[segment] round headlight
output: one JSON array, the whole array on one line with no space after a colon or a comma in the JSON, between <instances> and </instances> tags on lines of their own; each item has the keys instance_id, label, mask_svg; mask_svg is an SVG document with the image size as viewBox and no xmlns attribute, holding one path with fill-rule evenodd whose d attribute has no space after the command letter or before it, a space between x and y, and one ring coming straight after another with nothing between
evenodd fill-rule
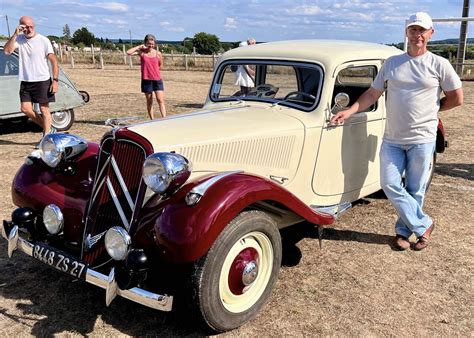
<instances>
[{"instance_id":1,"label":"round headlight","mask_svg":"<svg viewBox=\"0 0 474 338\"><path fill-rule=\"evenodd\" d=\"M186 158L178 154L170 153L156 153L147 157L143 166L143 178L147 186L153 191L161 194L167 191L174 191L187 181L191 173L191 164Z\"/></svg>"},{"instance_id":2,"label":"round headlight","mask_svg":"<svg viewBox=\"0 0 474 338\"><path fill-rule=\"evenodd\" d=\"M63 159L70 159L83 153L87 148L87 143L81 138L77 136L69 134L48 134L43 137L40 144L41 154L42 160L49 166L53 168L57 166L61 161Z\"/></svg>"},{"instance_id":3,"label":"round headlight","mask_svg":"<svg viewBox=\"0 0 474 338\"><path fill-rule=\"evenodd\" d=\"M64 218L62 213L59 207L53 204L49 204L51 205L46 206L43 212L43 222L46 228L49 233L54 235L59 233L63 230L64 222Z\"/></svg>"},{"instance_id":4,"label":"round headlight","mask_svg":"<svg viewBox=\"0 0 474 338\"><path fill-rule=\"evenodd\" d=\"M121 227L116 226L111 228L106 232L105 239L105 246L108 253L114 260L124 260L128 254L131 242L131 239L129 235L126 230Z\"/></svg>"},{"instance_id":5,"label":"round headlight","mask_svg":"<svg viewBox=\"0 0 474 338\"><path fill-rule=\"evenodd\" d=\"M41 153L41 157L44 162L49 166L54 168L59 164L62 158L62 150L57 142L55 142L55 138L53 138L51 134L49 134L42 138L40 145Z\"/></svg>"}]
</instances>

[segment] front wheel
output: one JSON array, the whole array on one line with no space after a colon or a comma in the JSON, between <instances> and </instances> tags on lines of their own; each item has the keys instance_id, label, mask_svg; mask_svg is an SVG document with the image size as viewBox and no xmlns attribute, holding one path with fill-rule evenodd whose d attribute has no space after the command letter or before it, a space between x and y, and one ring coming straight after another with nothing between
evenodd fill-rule
<instances>
[{"instance_id":1,"label":"front wheel","mask_svg":"<svg viewBox=\"0 0 474 338\"><path fill-rule=\"evenodd\" d=\"M216 331L226 331L238 327L255 316L269 297L276 281L281 263L282 249L280 234L273 219L262 211L248 211L241 213L226 226L206 255L195 263L195 272L192 277L192 286L194 290L194 302L197 306L206 324Z\"/></svg>"},{"instance_id":2,"label":"front wheel","mask_svg":"<svg viewBox=\"0 0 474 338\"><path fill-rule=\"evenodd\" d=\"M52 126L58 130L59 131L64 131L69 130L72 126L74 122L75 117L73 109L66 109L64 110L56 111L51 114L52 118Z\"/></svg>"}]
</instances>

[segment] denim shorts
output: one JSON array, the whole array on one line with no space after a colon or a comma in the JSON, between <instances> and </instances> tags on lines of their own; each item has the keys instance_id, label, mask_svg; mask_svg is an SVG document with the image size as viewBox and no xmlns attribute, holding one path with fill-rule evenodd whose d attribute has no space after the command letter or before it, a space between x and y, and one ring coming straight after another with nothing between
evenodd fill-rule
<instances>
[{"instance_id":1,"label":"denim shorts","mask_svg":"<svg viewBox=\"0 0 474 338\"><path fill-rule=\"evenodd\" d=\"M157 91L163 91L164 89L164 85L162 80L148 80L142 79L141 82L141 91L144 93L149 93Z\"/></svg>"},{"instance_id":2,"label":"denim shorts","mask_svg":"<svg viewBox=\"0 0 474 338\"><path fill-rule=\"evenodd\" d=\"M55 102L55 95L50 91L51 83L53 82L49 79L44 81L32 82L21 81L19 94L21 102L28 102L44 104L51 102Z\"/></svg>"}]
</instances>

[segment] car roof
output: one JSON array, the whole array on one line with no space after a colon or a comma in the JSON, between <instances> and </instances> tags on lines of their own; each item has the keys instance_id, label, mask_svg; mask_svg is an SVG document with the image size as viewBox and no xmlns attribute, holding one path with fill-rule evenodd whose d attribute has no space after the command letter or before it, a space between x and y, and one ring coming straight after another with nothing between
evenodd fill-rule
<instances>
[{"instance_id":1,"label":"car roof","mask_svg":"<svg viewBox=\"0 0 474 338\"><path fill-rule=\"evenodd\" d=\"M357 41L333 40L289 40L285 41L270 42L235 48L223 54L221 61L232 59L264 59L287 60L294 60L310 62L317 62L321 63L327 68L335 67L342 63L356 60L385 59L393 55L404 53L396 47L373 43Z\"/></svg>"}]
</instances>

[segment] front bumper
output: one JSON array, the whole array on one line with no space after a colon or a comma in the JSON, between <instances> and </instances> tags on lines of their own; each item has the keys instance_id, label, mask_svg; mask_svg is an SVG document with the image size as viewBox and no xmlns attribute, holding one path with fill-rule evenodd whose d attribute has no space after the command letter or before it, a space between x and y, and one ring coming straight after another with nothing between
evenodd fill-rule
<instances>
[{"instance_id":1,"label":"front bumper","mask_svg":"<svg viewBox=\"0 0 474 338\"><path fill-rule=\"evenodd\" d=\"M118 295L151 308L163 311L171 311L172 308L173 296L163 295L156 294L136 287L126 290L121 290L118 286L115 280L115 270L113 267L108 276L89 268L87 268L85 281L89 283L104 289L106 290L106 305L109 306L113 299ZM32 257L34 244L26 240L19 236L19 228L15 224L11 229L7 229L7 223L5 220L1 229L1 234L8 242L8 256L11 258L13 254L16 250L19 250Z\"/></svg>"}]
</instances>

